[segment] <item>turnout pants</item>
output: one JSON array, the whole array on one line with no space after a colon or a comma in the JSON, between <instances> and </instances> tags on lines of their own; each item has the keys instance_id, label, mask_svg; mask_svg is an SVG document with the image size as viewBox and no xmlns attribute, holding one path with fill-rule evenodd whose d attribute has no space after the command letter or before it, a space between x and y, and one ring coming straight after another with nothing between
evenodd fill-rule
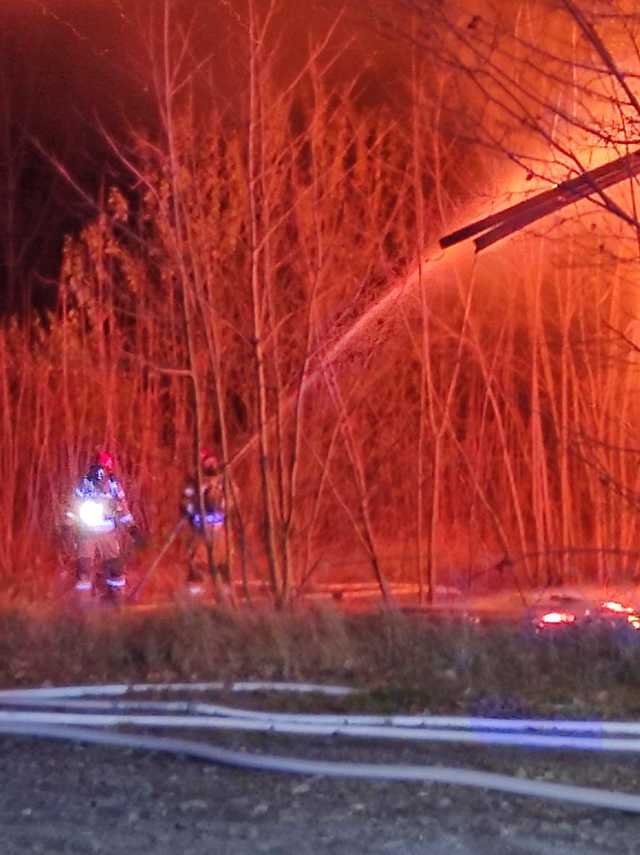
<instances>
[{"instance_id":1,"label":"turnout pants","mask_svg":"<svg viewBox=\"0 0 640 855\"><path fill-rule=\"evenodd\" d=\"M199 529L191 527L187 535L187 550L188 560L187 585L198 585L203 583L207 575L208 565L208 554L205 534ZM229 582L229 577L224 524L208 527L207 532L211 545L211 554L214 572L219 573L224 582Z\"/></svg>"},{"instance_id":2,"label":"turnout pants","mask_svg":"<svg viewBox=\"0 0 640 855\"><path fill-rule=\"evenodd\" d=\"M83 533L78 537L76 569L77 584L90 586L93 578L96 562L105 577L107 586L115 588L123 587L125 583L124 570L120 556L121 551L118 533L114 530L109 532L93 533Z\"/></svg>"}]
</instances>

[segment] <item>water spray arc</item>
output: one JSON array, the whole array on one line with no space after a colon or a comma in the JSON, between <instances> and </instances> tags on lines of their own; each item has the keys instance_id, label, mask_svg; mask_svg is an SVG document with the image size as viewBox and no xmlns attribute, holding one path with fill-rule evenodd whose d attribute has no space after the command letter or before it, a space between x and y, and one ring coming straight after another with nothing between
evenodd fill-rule
<instances>
[{"instance_id":1,"label":"water spray arc","mask_svg":"<svg viewBox=\"0 0 640 855\"><path fill-rule=\"evenodd\" d=\"M602 194L604 190L640 173L640 151L614 160L509 206L490 213L476 212L477 219L450 232L428 248L423 259L415 263L407 274L395 279L378 299L328 346L316 354L303 380L301 394L306 395L313 391L316 385L323 381L329 368L349 355L350 349L358 347L374 325L388 318L419 287L434 287L441 278L452 277L464 258L459 249L455 254L443 251L456 247L471 237L479 235L474 242L476 253L543 218L583 199L596 196L604 207L627 221L631 219L616 203ZM516 197L529 189L527 178L520 173L505 175L506 188L502 194L505 199ZM258 435L254 435L229 461L230 467L239 462L255 447ZM287 398L286 408L292 407L296 397L293 393ZM497 199L484 208L495 209ZM375 337L371 336L371 344L375 347Z\"/></svg>"},{"instance_id":2,"label":"water spray arc","mask_svg":"<svg viewBox=\"0 0 640 855\"><path fill-rule=\"evenodd\" d=\"M410 301L418 297L421 289L430 292L443 288L458 289L463 282L473 282L475 261L466 245L453 246L445 251L436 241L427 247L422 258L415 262L406 273L393 279L375 301L339 331L329 334L307 361L303 378L289 391L285 390L279 404L279 416L270 415L269 429L274 431L277 417L282 421L294 419L303 405L321 393L335 394L341 378L353 359L363 356L365 361L377 349L389 330L389 325L400 317ZM503 180L504 189L499 198L483 204L472 206L471 211L480 217L491 217L500 201L521 197L525 189L530 192L531 187L518 172L505 170ZM231 472L258 450L259 435L255 432L246 443L232 456L227 465ZM390 590L383 571L376 567L376 573L383 600L391 602Z\"/></svg>"}]
</instances>

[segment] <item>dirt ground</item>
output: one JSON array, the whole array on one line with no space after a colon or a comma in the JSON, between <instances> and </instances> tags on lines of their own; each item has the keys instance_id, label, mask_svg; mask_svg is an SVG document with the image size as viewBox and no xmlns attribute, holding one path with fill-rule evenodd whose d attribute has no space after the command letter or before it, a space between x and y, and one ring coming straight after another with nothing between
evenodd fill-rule
<instances>
[{"instance_id":1,"label":"dirt ground","mask_svg":"<svg viewBox=\"0 0 640 855\"><path fill-rule=\"evenodd\" d=\"M445 855L545 855L555 852L565 855L636 855L640 850L640 815L580 807L560 802L507 795L497 792L441 785L354 780L241 771L191 759L140 750L91 746L7 736L0 737L3 777L0 789L0 855L195 855L242 855L246 853L359 855L383 853ZM640 755L567 753L485 747L376 742L372 743L332 737L295 738L272 734L173 734L242 751L338 761L452 766L635 793L640 790Z\"/></svg>"},{"instance_id":2,"label":"dirt ground","mask_svg":"<svg viewBox=\"0 0 640 855\"><path fill-rule=\"evenodd\" d=\"M245 772L184 758L124 748L108 748L44 741L21 737L0 738L3 774L0 796L0 851L5 855L81 855L85 853L171 855L241 855L245 853L361 855L365 853L499 855L560 852L564 855L632 855L640 850L640 815L577 807L563 803L450 786L378 782ZM636 792L640 781L640 760L626 755L589 755L491 748L368 743L333 738L296 739L268 734L217 734L215 744L239 750L321 759L366 762L435 764L478 769ZM202 734L186 735L202 740Z\"/></svg>"}]
</instances>

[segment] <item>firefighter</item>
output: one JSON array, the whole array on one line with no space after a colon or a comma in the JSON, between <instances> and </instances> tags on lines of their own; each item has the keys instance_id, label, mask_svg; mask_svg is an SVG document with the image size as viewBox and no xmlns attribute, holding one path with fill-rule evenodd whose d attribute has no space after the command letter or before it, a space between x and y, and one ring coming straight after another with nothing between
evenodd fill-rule
<instances>
[{"instance_id":1,"label":"firefighter","mask_svg":"<svg viewBox=\"0 0 640 855\"><path fill-rule=\"evenodd\" d=\"M76 578L75 589L79 592L90 592L94 584L94 561L98 561L108 592L116 596L124 590L126 582L118 529L125 528L138 547L143 545L141 533L128 507L124 491L113 471L114 463L112 455L106 451L98 451L85 474L74 489L71 506L66 515L67 524L73 527L76 550Z\"/></svg>"},{"instance_id":2,"label":"firefighter","mask_svg":"<svg viewBox=\"0 0 640 855\"><path fill-rule=\"evenodd\" d=\"M214 453L208 449L203 449L199 452L202 472L201 499L197 496L197 477L191 476L187 479L182 495L180 508L189 525L186 544L188 557L187 580L187 591L193 595L198 595L204 591L205 572L209 564L209 542L213 571L220 574L224 582L228 583L228 570L225 531L225 519L226 513L224 483L224 468Z\"/></svg>"}]
</instances>

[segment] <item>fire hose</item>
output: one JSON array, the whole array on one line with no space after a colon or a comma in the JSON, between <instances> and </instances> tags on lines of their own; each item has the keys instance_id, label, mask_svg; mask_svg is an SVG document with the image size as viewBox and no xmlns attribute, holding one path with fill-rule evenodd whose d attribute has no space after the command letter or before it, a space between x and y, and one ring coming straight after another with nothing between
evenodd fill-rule
<instances>
[{"instance_id":1,"label":"fire hose","mask_svg":"<svg viewBox=\"0 0 640 855\"><path fill-rule=\"evenodd\" d=\"M233 751L197 741L132 733L110 733L96 728L123 726L228 730L440 742L483 745L640 753L640 723L442 716L321 715L262 712L194 701L133 700L129 696L152 692L261 691L318 693L342 697L357 691L348 687L307 684L251 682L220 683L120 684L10 690L0 692L0 734L134 748L183 755L231 767L273 772L375 780L416 781L482 788L519 795L558 800L582 805L640 813L640 796L594 788L523 779L501 774L435 766L335 762Z\"/></svg>"}]
</instances>

